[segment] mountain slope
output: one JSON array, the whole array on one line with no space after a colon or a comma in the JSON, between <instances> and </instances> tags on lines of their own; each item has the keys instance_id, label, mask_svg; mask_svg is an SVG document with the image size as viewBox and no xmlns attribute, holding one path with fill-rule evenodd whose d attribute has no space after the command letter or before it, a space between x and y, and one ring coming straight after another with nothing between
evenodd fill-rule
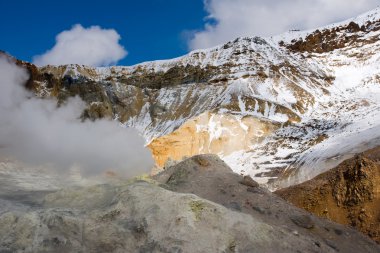
<instances>
[{"instance_id":1,"label":"mountain slope","mask_svg":"<svg viewBox=\"0 0 380 253\"><path fill-rule=\"evenodd\" d=\"M376 9L357 18L309 32L291 32L271 38L240 38L211 49L194 51L184 56L171 60L148 62L129 67L91 68L77 65L36 67L19 61L30 70L31 78L27 85L40 97L55 96L61 103L70 96L79 95L89 104L82 117L90 118L109 117L136 128L145 136L159 166L163 166L170 159L179 161L182 157L211 152L218 154L238 173L249 174L261 183L270 183L274 189L306 180L338 164L343 158L380 144L380 112L379 108L380 88L380 41L380 9Z\"/></svg>"},{"instance_id":2,"label":"mountain slope","mask_svg":"<svg viewBox=\"0 0 380 253\"><path fill-rule=\"evenodd\" d=\"M317 215L340 223L352 226L371 237L378 242L380 242L380 173L380 147L377 147L353 158L346 160L337 167L301 184L282 189L274 192L293 204Z\"/></svg>"}]
</instances>

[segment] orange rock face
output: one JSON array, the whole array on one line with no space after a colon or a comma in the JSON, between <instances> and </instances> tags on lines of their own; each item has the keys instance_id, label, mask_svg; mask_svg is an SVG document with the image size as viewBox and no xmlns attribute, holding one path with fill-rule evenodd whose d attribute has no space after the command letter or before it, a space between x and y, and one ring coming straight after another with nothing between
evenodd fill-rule
<instances>
[{"instance_id":1,"label":"orange rock face","mask_svg":"<svg viewBox=\"0 0 380 253\"><path fill-rule=\"evenodd\" d=\"M222 156L228 155L235 151L248 150L249 146L260 142L268 135L278 128L279 126L269 121L263 121L253 117L242 117L226 114L217 114L206 112L195 118L188 121L179 128L170 134L153 140L149 145L156 162L159 167L163 167L168 160L173 160L178 161L184 158L200 154L218 154Z\"/></svg>"},{"instance_id":2,"label":"orange rock face","mask_svg":"<svg viewBox=\"0 0 380 253\"><path fill-rule=\"evenodd\" d=\"M352 226L371 237L371 238L380 243L380 146L355 157L347 160L342 163L337 167L310 180L299 185L279 190L276 193L288 201L299 207L311 212L317 215L334 221L343 224Z\"/></svg>"}]
</instances>

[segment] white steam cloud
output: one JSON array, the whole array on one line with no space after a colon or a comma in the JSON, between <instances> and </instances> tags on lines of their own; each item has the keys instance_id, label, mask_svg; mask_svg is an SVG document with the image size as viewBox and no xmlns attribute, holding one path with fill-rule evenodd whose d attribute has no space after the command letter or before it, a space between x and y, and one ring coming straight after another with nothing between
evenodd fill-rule
<instances>
[{"instance_id":1,"label":"white steam cloud","mask_svg":"<svg viewBox=\"0 0 380 253\"><path fill-rule=\"evenodd\" d=\"M347 19L376 7L380 4L378 0L204 0L205 9L209 13L208 20L205 25L203 30L194 33L188 44L190 49L208 48L223 43L241 36L267 36L276 35L292 29L310 29Z\"/></svg>"},{"instance_id":2,"label":"white steam cloud","mask_svg":"<svg viewBox=\"0 0 380 253\"><path fill-rule=\"evenodd\" d=\"M120 176L129 177L147 172L152 168L154 163L150 151L144 147L144 140L134 129L122 128L117 122L108 120L86 121L82 122L79 117L85 106L84 102L77 97L71 99L64 105L57 107L57 102L52 99L41 99L37 98L23 87L28 75L25 70L17 66L6 57L0 56L0 85L1 89L0 98L0 156L15 158L31 165L48 165L61 170L68 169L73 166L79 167L83 175L95 175L109 170L115 172Z\"/></svg>"},{"instance_id":3,"label":"white steam cloud","mask_svg":"<svg viewBox=\"0 0 380 253\"><path fill-rule=\"evenodd\" d=\"M41 55L35 56L33 59L33 63L40 66L51 64L52 65L77 64L92 66L107 66L116 63L127 55L127 51L119 44L120 36L114 29L103 29L98 26L92 26L88 28L84 28L79 24L73 26L71 30L67 30L60 33L56 36L56 43L53 48Z\"/></svg>"}]
</instances>

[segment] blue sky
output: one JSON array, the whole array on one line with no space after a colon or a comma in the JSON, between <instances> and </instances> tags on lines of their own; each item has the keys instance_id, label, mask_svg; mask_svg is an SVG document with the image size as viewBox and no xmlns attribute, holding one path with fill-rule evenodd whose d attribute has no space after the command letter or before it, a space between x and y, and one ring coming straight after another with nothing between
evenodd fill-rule
<instances>
[{"instance_id":1,"label":"blue sky","mask_svg":"<svg viewBox=\"0 0 380 253\"><path fill-rule=\"evenodd\" d=\"M118 65L129 65L149 60L172 58L188 52L184 31L203 28L203 19L206 14L203 7L203 0L184 1L180 0L149 0L129 1L101 0L81 1L77 0L53 1L33 1L27 0L7 1L1 0L0 5L1 12L0 19L0 31L2 35L0 41L0 49L6 51L20 59L30 61L34 55L41 54L55 44L55 36L62 31L69 29L75 24L80 24L86 27L93 25L98 25L102 27L115 29L121 36L120 44L124 45L129 55L119 62Z\"/></svg>"},{"instance_id":2,"label":"blue sky","mask_svg":"<svg viewBox=\"0 0 380 253\"><path fill-rule=\"evenodd\" d=\"M0 14L0 50L3 50L20 59L33 62L38 65L76 63L94 66L121 65L130 65L146 61L178 57L193 49L206 48L221 44L240 36L271 36L293 29L310 29L353 17L378 6L379 0L231 0L91 0L69 0L59 1L35 0L0 0Z\"/></svg>"}]
</instances>

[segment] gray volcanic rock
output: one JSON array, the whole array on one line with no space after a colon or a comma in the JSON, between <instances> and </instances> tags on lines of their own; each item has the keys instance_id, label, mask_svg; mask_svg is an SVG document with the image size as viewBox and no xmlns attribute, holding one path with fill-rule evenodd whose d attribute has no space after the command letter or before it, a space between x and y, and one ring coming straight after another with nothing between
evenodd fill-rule
<instances>
[{"instance_id":1,"label":"gray volcanic rock","mask_svg":"<svg viewBox=\"0 0 380 253\"><path fill-rule=\"evenodd\" d=\"M232 210L248 214L261 221L274 227L280 227L291 233L311 238L315 245L326 245L331 248L345 252L365 252L368 239L353 229L339 225L335 223L320 219L311 214L293 206L274 194L259 185L248 176L241 176L232 172L230 168L221 160L216 155L201 155L190 158L172 167L155 176L155 179L171 190L183 193L192 193L206 199L220 204ZM355 245L351 245L352 238L359 238L355 240ZM320 252L326 252L320 248Z\"/></svg>"},{"instance_id":2,"label":"gray volcanic rock","mask_svg":"<svg viewBox=\"0 0 380 253\"><path fill-rule=\"evenodd\" d=\"M285 228L271 226L249 215L233 211L214 203L190 194L180 194L172 192L146 182L136 182L128 185L113 186L109 185L100 185L93 187L68 190L63 190L46 196L43 208L31 209L16 208L16 210L2 213L0 217L0 252L274 252L280 250L284 252L295 252L295 248L303 252L336 252L322 241L319 245L309 237L289 231ZM370 252L376 246L366 242L362 250Z\"/></svg>"},{"instance_id":3,"label":"gray volcanic rock","mask_svg":"<svg viewBox=\"0 0 380 253\"><path fill-rule=\"evenodd\" d=\"M191 158L169 169L157 176L157 180L137 180L84 187L72 187L53 192L39 191L38 197L32 198L33 192L20 194L16 198L0 196L0 252L192 252L339 252L379 252L379 246L368 238L353 230L326 220L321 220L299 209L288 204L266 190L258 186L251 180L232 173L230 169L216 156L205 155ZM188 193L178 193L165 188ZM198 194L204 198L198 197L190 192Z\"/></svg>"}]
</instances>

